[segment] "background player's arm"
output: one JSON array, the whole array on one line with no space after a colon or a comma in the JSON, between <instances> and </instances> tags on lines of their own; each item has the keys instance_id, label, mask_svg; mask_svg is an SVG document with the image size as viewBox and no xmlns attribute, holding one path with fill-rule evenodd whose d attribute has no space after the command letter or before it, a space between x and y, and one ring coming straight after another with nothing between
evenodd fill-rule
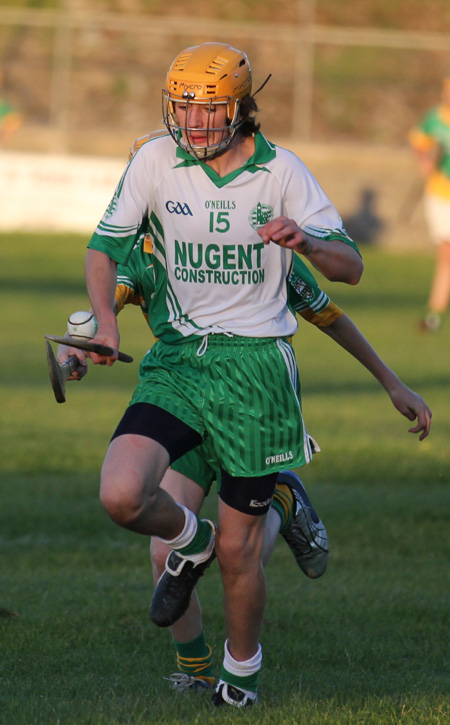
<instances>
[{"instance_id":1,"label":"background player's arm","mask_svg":"<svg viewBox=\"0 0 450 725\"><path fill-rule=\"evenodd\" d=\"M396 409L411 421L417 419L417 424L408 431L414 433L421 433L418 439L422 440L429 434L431 423L432 412L421 396L416 393L406 386L390 368L386 365L350 318L346 314L342 314L329 325L321 329L366 367L385 389Z\"/></svg>"},{"instance_id":2,"label":"background player's arm","mask_svg":"<svg viewBox=\"0 0 450 725\"><path fill-rule=\"evenodd\" d=\"M294 258L293 269L288 281L288 297L291 307L302 317L319 328L346 350L368 369L386 390L394 406L410 420L418 419L417 425L409 430L414 433L421 432L420 441L428 435L431 422L431 411L422 398L407 387L383 361L350 318L320 289L314 276L300 258Z\"/></svg>"},{"instance_id":3,"label":"background player's arm","mask_svg":"<svg viewBox=\"0 0 450 725\"><path fill-rule=\"evenodd\" d=\"M423 128L419 126L412 129L409 134L408 139L416 157L419 169L422 176L426 178L432 174L437 169L442 150L439 144L433 136Z\"/></svg>"},{"instance_id":4,"label":"background player's arm","mask_svg":"<svg viewBox=\"0 0 450 725\"><path fill-rule=\"evenodd\" d=\"M437 159L438 155L437 152L433 152L415 149L415 153L418 165L420 172L423 177L427 178L434 172L437 167Z\"/></svg>"}]
</instances>

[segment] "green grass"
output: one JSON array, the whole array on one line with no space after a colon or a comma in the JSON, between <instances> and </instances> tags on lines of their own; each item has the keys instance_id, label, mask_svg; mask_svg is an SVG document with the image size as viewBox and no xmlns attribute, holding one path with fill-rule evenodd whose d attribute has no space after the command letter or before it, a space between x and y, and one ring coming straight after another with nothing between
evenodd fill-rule
<instances>
[{"instance_id":1,"label":"green grass","mask_svg":"<svg viewBox=\"0 0 450 725\"><path fill-rule=\"evenodd\" d=\"M68 385L66 404L57 405L52 395L45 362L44 333L62 334L68 313L86 307L82 265L86 240L80 236L0 235L1 256L0 553L0 722L10 725L49 724L98 725L168 723L256 723L325 725L450 724L448 643L449 539L449 321L436 336L417 335L413 325L422 312L434 261L429 254L397 255L376 249L365 250L366 272L357 288L326 284L327 291L354 319L389 365L431 405L434 414L432 433L422 444L406 431L411 424L396 412L384 391L368 373L324 335L303 324L295 342L302 376L305 420L324 451L301 473L328 529L333 551L325 578L311 582L302 575L281 539L267 568L268 600L263 636L264 664L260 679L261 705L252 711L212 711L208 697L173 697L164 678L176 669L170 636L149 624L148 607L152 592L147 541L112 524L102 510L97 495L99 471L109 437L129 398L137 376L137 362L151 341L137 310L126 310L121 317L122 349L135 356L136 364L92 369L84 383ZM219 669L224 637L220 577L215 566L200 583L206 631ZM214 516L215 500L207 502L207 514Z\"/></svg>"}]
</instances>

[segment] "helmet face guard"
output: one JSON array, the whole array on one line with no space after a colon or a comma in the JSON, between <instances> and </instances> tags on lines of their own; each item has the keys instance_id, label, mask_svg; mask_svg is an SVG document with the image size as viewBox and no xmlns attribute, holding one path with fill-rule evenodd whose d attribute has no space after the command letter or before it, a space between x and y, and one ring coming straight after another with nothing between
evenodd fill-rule
<instances>
[{"instance_id":1,"label":"helmet face guard","mask_svg":"<svg viewBox=\"0 0 450 725\"><path fill-rule=\"evenodd\" d=\"M186 92L180 97L170 96L164 88L163 93L163 121L175 142L183 149L200 160L211 159L223 152L231 142L242 121L239 117L239 111L240 101L227 97L218 97L204 101L196 100L190 93ZM206 144L202 145L194 143L191 138L191 133L199 130L198 126L187 126L190 106L200 104L207 109L207 119L206 126L202 129L206 136ZM213 108L220 105L226 105L226 124L222 126L216 126L214 121L215 115ZM176 103L182 103L185 109L186 125L181 125L177 117Z\"/></svg>"},{"instance_id":2,"label":"helmet face guard","mask_svg":"<svg viewBox=\"0 0 450 725\"><path fill-rule=\"evenodd\" d=\"M242 122L239 112L241 99L251 92L252 77L249 62L245 53L223 43L207 43L183 50L173 62L167 74L166 87L163 91L163 121L175 141L180 147L200 160L211 159L220 154L228 147ZM200 104L207 109L207 116L206 128L202 128L206 136L206 144L196 144L191 140L191 133L200 129L187 126L190 106ZM217 106L226 106L226 126L215 127L213 109ZM186 121L184 126L180 125L177 115L177 104L183 104Z\"/></svg>"}]
</instances>

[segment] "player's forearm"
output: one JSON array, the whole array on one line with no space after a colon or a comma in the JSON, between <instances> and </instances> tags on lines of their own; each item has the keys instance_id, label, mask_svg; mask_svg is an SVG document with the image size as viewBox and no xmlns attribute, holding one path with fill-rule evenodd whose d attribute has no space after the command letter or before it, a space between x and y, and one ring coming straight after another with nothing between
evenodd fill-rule
<instances>
[{"instance_id":1,"label":"player's forearm","mask_svg":"<svg viewBox=\"0 0 450 725\"><path fill-rule=\"evenodd\" d=\"M401 382L396 374L387 366L357 327L347 315L344 314L329 326L321 329L346 350L362 364L366 367L369 372L374 376L391 396Z\"/></svg>"},{"instance_id":2,"label":"player's forearm","mask_svg":"<svg viewBox=\"0 0 450 725\"><path fill-rule=\"evenodd\" d=\"M363 262L358 252L350 245L339 240L325 241L308 235L299 226L296 221L281 215L256 230L265 244L275 243L283 247L294 250L299 254L304 256L327 278L332 281L339 281L351 284L358 284L363 271Z\"/></svg>"},{"instance_id":3,"label":"player's forearm","mask_svg":"<svg viewBox=\"0 0 450 725\"><path fill-rule=\"evenodd\" d=\"M114 314L117 316L120 310L119 311L118 305L117 296L114 301L113 310L114 308ZM94 309L93 311L92 305L89 311L95 316ZM124 307L120 308L123 309L123 308Z\"/></svg>"},{"instance_id":4,"label":"player's forearm","mask_svg":"<svg viewBox=\"0 0 450 725\"><path fill-rule=\"evenodd\" d=\"M331 281L338 281L354 285L358 283L361 277L363 270L363 263L361 258L357 251L348 244L338 240L328 241L320 240L307 235L307 242L302 249L302 244L295 250L310 261L313 266Z\"/></svg>"},{"instance_id":5,"label":"player's forearm","mask_svg":"<svg viewBox=\"0 0 450 725\"><path fill-rule=\"evenodd\" d=\"M117 347L118 343L118 336L115 309L115 296L117 277L117 266L115 262L102 252L88 248L86 257L85 272L86 284L90 302L98 324L98 331L96 337L100 338L107 337L117 338L117 343L112 346Z\"/></svg>"},{"instance_id":6,"label":"player's forearm","mask_svg":"<svg viewBox=\"0 0 450 725\"><path fill-rule=\"evenodd\" d=\"M413 433L420 433L420 440L422 440L429 434L431 422L432 412L420 395L408 388L377 354L370 344L350 319L344 314L332 324L325 328L320 328L337 342L365 366L387 391L392 403L397 410L411 421L417 418L417 424L408 430Z\"/></svg>"}]
</instances>

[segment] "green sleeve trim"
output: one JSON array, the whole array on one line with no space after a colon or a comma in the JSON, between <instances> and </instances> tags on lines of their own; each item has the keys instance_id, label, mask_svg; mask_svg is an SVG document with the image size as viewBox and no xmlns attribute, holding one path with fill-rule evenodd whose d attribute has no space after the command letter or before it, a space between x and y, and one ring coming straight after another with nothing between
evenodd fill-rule
<instances>
[{"instance_id":1,"label":"green sleeve trim","mask_svg":"<svg viewBox=\"0 0 450 725\"><path fill-rule=\"evenodd\" d=\"M101 235L95 232L88 244L88 248L102 252L119 264L126 264L130 253L136 238L136 234L134 233L128 236L122 237L118 240L114 238Z\"/></svg>"}]
</instances>

